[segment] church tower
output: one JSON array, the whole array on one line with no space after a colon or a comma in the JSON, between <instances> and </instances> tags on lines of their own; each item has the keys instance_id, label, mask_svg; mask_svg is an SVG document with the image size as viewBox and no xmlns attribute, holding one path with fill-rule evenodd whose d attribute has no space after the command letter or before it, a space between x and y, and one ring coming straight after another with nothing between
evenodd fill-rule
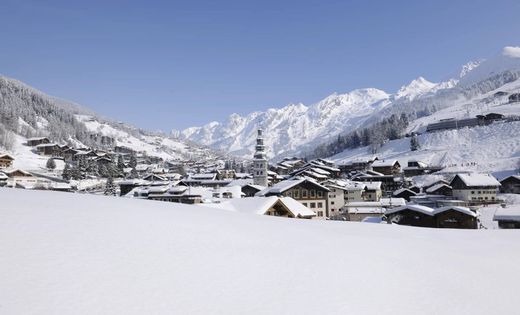
<instances>
[{"instance_id":1,"label":"church tower","mask_svg":"<svg viewBox=\"0 0 520 315\"><path fill-rule=\"evenodd\" d=\"M267 159L265 153L265 148L263 135L263 131L259 128L258 131L253 162L253 174L254 184L266 187L268 186L267 169Z\"/></svg>"}]
</instances>

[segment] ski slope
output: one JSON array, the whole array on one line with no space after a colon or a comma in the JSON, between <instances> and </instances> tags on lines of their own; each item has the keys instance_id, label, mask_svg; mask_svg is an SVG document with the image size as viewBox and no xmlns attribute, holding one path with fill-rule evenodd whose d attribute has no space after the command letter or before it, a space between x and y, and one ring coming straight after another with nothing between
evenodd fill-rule
<instances>
[{"instance_id":1,"label":"ski slope","mask_svg":"<svg viewBox=\"0 0 520 315\"><path fill-rule=\"evenodd\" d=\"M520 230L442 230L373 224L327 221L311 221L272 217L185 205L121 198L40 191L30 191L0 188L0 313L7 314L438 314L511 314L518 310L517 293L520 288L520 242Z\"/></svg>"}]
</instances>

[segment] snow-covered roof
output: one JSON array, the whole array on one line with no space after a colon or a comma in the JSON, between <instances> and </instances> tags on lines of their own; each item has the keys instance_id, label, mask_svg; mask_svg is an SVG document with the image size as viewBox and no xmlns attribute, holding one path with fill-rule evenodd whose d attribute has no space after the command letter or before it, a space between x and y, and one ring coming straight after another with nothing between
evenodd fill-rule
<instances>
[{"instance_id":1,"label":"snow-covered roof","mask_svg":"<svg viewBox=\"0 0 520 315\"><path fill-rule=\"evenodd\" d=\"M0 152L0 159L5 159L14 160L14 156L13 158L11 155L4 153L6 154L1 154Z\"/></svg>"},{"instance_id":2,"label":"snow-covered roof","mask_svg":"<svg viewBox=\"0 0 520 315\"><path fill-rule=\"evenodd\" d=\"M269 197L261 197L239 198L215 204L203 204L204 206L236 212L249 213L263 215L279 201L296 217L312 217L316 215L313 211L303 205L290 197L283 197L271 196Z\"/></svg>"},{"instance_id":3,"label":"snow-covered roof","mask_svg":"<svg viewBox=\"0 0 520 315\"><path fill-rule=\"evenodd\" d=\"M515 179L519 181L520 181L520 175L511 175L509 176L508 176L504 178L501 180L499 181L501 182L511 179Z\"/></svg>"},{"instance_id":4,"label":"snow-covered roof","mask_svg":"<svg viewBox=\"0 0 520 315\"><path fill-rule=\"evenodd\" d=\"M59 145L55 143L47 143L45 144L40 144L36 146L36 148L51 147L58 146L59 148Z\"/></svg>"},{"instance_id":5,"label":"snow-covered roof","mask_svg":"<svg viewBox=\"0 0 520 315\"><path fill-rule=\"evenodd\" d=\"M452 187L448 185L443 183L439 183L439 184L434 185L426 189L426 193L430 193L434 192L443 187L448 187L446 188L452 189Z\"/></svg>"},{"instance_id":6,"label":"snow-covered roof","mask_svg":"<svg viewBox=\"0 0 520 315\"><path fill-rule=\"evenodd\" d=\"M457 174L453 180L458 177L463 181L465 185L469 187L488 186L495 186L497 187L501 185L497 180L497 179L492 176L493 175L478 173L469 173L465 174Z\"/></svg>"},{"instance_id":7,"label":"snow-covered roof","mask_svg":"<svg viewBox=\"0 0 520 315\"><path fill-rule=\"evenodd\" d=\"M373 161L372 167L390 167L395 166L393 165L399 162L396 160L378 160L374 162Z\"/></svg>"},{"instance_id":8,"label":"snow-covered roof","mask_svg":"<svg viewBox=\"0 0 520 315\"><path fill-rule=\"evenodd\" d=\"M381 214L385 213L385 209L381 207L349 207L348 209L348 213L351 214Z\"/></svg>"},{"instance_id":9,"label":"snow-covered roof","mask_svg":"<svg viewBox=\"0 0 520 315\"><path fill-rule=\"evenodd\" d=\"M5 173L1 172L0 173L0 180L6 180L8 177Z\"/></svg>"},{"instance_id":10,"label":"snow-covered roof","mask_svg":"<svg viewBox=\"0 0 520 315\"><path fill-rule=\"evenodd\" d=\"M207 173L203 174L193 174L189 176L189 179L192 180L214 180L216 177L216 173Z\"/></svg>"},{"instance_id":11,"label":"snow-covered roof","mask_svg":"<svg viewBox=\"0 0 520 315\"><path fill-rule=\"evenodd\" d=\"M402 206L396 208L388 209L385 214L387 215L390 214L403 211L406 210L410 210L422 213L431 216L435 215L434 214L434 209L426 206L413 204Z\"/></svg>"},{"instance_id":12,"label":"snow-covered roof","mask_svg":"<svg viewBox=\"0 0 520 315\"><path fill-rule=\"evenodd\" d=\"M478 215L478 213L473 211L466 207L456 206L446 206L438 208L437 207L434 211L434 214L436 214L451 210L463 213L470 216L477 217Z\"/></svg>"},{"instance_id":13,"label":"snow-covered roof","mask_svg":"<svg viewBox=\"0 0 520 315\"><path fill-rule=\"evenodd\" d=\"M400 189L399 189L393 192L394 197L395 196L400 194L404 192L407 192L413 195L415 195L417 194L413 191L407 188L402 188Z\"/></svg>"},{"instance_id":14,"label":"snow-covered roof","mask_svg":"<svg viewBox=\"0 0 520 315\"><path fill-rule=\"evenodd\" d=\"M520 205L516 205L512 207L501 208L497 209L497 210L493 218L494 221L513 221L520 222Z\"/></svg>"},{"instance_id":15,"label":"snow-covered roof","mask_svg":"<svg viewBox=\"0 0 520 315\"><path fill-rule=\"evenodd\" d=\"M365 185L365 189L370 190L380 190L381 188L382 182L376 181L374 182L365 182L364 185Z\"/></svg>"},{"instance_id":16,"label":"snow-covered roof","mask_svg":"<svg viewBox=\"0 0 520 315\"><path fill-rule=\"evenodd\" d=\"M280 194L290 189L291 188L304 182L308 182L314 185L318 186L323 189L329 191L329 189L321 185L312 179L310 178L290 178L292 179L285 180L278 183L261 191L256 194L258 196L264 196L268 194Z\"/></svg>"}]
</instances>

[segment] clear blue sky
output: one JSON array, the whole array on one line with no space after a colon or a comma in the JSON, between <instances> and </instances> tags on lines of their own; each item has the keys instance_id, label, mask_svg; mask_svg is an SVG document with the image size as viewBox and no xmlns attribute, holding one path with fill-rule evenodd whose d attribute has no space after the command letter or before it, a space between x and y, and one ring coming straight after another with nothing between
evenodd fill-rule
<instances>
[{"instance_id":1,"label":"clear blue sky","mask_svg":"<svg viewBox=\"0 0 520 315\"><path fill-rule=\"evenodd\" d=\"M495 55L505 45L520 45L520 1L460 1L456 0L416 1L273 1L269 0L255 1L93 1L1 0L0 5L0 73L23 81L50 94L75 101L108 117L129 122L147 129L179 129L225 118L233 112L243 114L272 107L280 107L292 102L313 103L334 92L346 92L356 88L377 87L392 93L402 85L421 75L432 81L443 80L467 61Z\"/></svg>"}]
</instances>

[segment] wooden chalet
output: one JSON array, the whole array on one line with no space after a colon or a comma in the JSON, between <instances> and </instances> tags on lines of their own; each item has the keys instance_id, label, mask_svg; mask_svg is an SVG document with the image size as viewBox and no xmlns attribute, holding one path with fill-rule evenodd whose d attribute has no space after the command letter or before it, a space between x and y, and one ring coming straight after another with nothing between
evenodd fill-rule
<instances>
[{"instance_id":1,"label":"wooden chalet","mask_svg":"<svg viewBox=\"0 0 520 315\"><path fill-rule=\"evenodd\" d=\"M0 169L7 168L11 167L13 163L14 159L15 158L8 154L0 154Z\"/></svg>"},{"instance_id":2,"label":"wooden chalet","mask_svg":"<svg viewBox=\"0 0 520 315\"><path fill-rule=\"evenodd\" d=\"M385 217L387 222L396 224L420 227L441 228L470 229L476 229L479 227L478 214L472 211L468 208L455 206L448 206L436 209L421 205L412 204L390 209L385 212Z\"/></svg>"},{"instance_id":3,"label":"wooden chalet","mask_svg":"<svg viewBox=\"0 0 520 315\"><path fill-rule=\"evenodd\" d=\"M46 137L33 137L35 138L31 138L27 139L26 143L27 145L32 147L43 144L49 144L50 142L50 140Z\"/></svg>"},{"instance_id":4,"label":"wooden chalet","mask_svg":"<svg viewBox=\"0 0 520 315\"><path fill-rule=\"evenodd\" d=\"M500 188L500 192L505 193L520 194L520 175L512 175L505 178L500 181L501 186Z\"/></svg>"},{"instance_id":5,"label":"wooden chalet","mask_svg":"<svg viewBox=\"0 0 520 315\"><path fill-rule=\"evenodd\" d=\"M377 160L379 161L375 161L372 165L372 170L381 173L385 175L396 175L400 173L401 171L401 166L397 160Z\"/></svg>"}]
</instances>

